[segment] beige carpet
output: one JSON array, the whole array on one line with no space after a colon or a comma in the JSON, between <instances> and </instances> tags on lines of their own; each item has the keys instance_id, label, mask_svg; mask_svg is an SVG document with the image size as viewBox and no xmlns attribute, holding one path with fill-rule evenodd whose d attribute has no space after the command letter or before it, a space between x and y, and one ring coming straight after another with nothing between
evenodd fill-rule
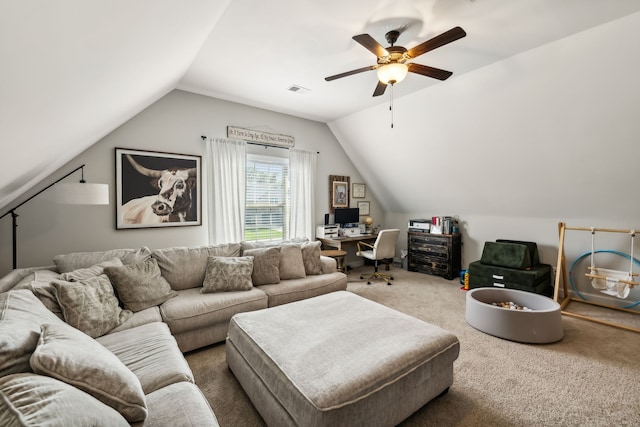
<instances>
[{"instance_id":1,"label":"beige carpet","mask_svg":"<svg viewBox=\"0 0 640 427\"><path fill-rule=\"evenodd\" d=\"M564 339L555 344L533 345L506 341L477 331L464 321L466 292L460 290L460 282L396 269L392 270L396 279L392 287L378 281L369 286L359 280L358 269L350 273L348 290L451 331L459 338L461 345L460 358L454 363L454 383L448 394L429 403L403 422L401 426L640 426L640 334L626 331L563 315ZM224 343L187 354L187 359L194 373L196 381L208 399L222 426L264 426L263 421L226 366ZM636 324L640 321L640 316L620 313ZM603 310L609 318L618 311Z\"/></svg>"}]
</instances>

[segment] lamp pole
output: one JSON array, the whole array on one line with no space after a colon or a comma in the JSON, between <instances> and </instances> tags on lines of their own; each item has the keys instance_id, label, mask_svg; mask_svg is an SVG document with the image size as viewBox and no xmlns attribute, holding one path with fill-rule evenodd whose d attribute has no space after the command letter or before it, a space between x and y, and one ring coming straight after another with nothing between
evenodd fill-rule
<instances>
[{"instance_id":1,"label":"lamp pole","mask_svg":"<svg viewBox=\"0 0 640 427\"><path fill-rule=\"evenodd\" d=\"M12 218L13 234L12 239L13 269L17 269L17 219L18 215L15 211L23 205L53 186L77 171L84 168L85 163L52 183L36 193L13 208L0 217L0 219L4 218L6 215L11 214ZM80 181L83 182L84 178Z\"/></svg>"}]
</instances>

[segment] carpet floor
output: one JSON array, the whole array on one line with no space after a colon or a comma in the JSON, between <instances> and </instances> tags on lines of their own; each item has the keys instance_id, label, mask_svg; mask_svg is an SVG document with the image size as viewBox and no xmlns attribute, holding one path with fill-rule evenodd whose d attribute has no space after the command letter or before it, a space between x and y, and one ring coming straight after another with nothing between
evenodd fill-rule
<instances>
[{"instance_id":1,"label":"carpet floor","mask_svg":"<svg viewBox=\"0 0 640 427\"><path fill-rule=\"evenodd\" d=\"M563 315L564 338L558 343L540 345L526 344L508 341L485 334L468 325L465 320L465 291L461 290L458 280L449 281L438 277L409 272L396 268L392 269L395 279L391 287L379 281L369 285L359 279L359 271L370 271L364 268L349 272L349 291L441 327L455 334L461 342L460 356L454 364L454 382L448 393L431 401L403 422L403 427L420 426L640 426L640 334ZM188 353L186 357L198 384L214 410L222 427L243 426L265 426L264 422L226 365L225 344L221 343ZM640 316L603 309L588 308L591 312L601 310L603 316L624 322L637 326Z\"/></svg>"}]
</instances>

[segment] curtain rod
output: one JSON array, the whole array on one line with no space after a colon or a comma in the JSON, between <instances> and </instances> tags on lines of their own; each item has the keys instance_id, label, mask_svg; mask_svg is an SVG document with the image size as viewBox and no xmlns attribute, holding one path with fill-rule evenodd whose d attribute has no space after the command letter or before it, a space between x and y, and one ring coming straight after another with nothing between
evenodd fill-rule
<instances>
[{"instance_id":1,"label":"curtain rod","mask_svg":"<svg viewBox=\"0 0 640 427\"><path fill-rule=\"evenodd\" d=\"M262 146L266 147L270 147L284 149L288 150L290 148L288 147L280 147L272 145L249 141L243 141L246 142L248 144ZM204 143L209 138L205 135L201 135L201 139L202 139ZM320 154L320 152L316 150L316 154Z\"/></svg>"}]
</instances>

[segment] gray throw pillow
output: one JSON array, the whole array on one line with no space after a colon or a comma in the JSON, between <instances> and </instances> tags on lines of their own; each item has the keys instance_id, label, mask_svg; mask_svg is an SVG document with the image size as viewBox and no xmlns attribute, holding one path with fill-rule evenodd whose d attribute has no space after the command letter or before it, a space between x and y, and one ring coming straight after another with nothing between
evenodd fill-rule
<instances>
[{"instance_id":1,"label":"gray throw pillow","mask_svg":"<svg viewBox=\"0 0 640 427\"><path fill-rule=\"evenodd\" d=\"M136 312L151 307L158 305L177 295L176 291L172 290L170 285L161 275L160 269L155 259L151 258L144 262L116 267L106 267L104 271L111 281L117 293L118 297L126 309Z\"/></svg>"},{"instance_id":2,"label":"gray throw pillow","mask_svg":"<svg viewBox=\"0 0 640 427\"><path fill-rule=\"evenodd\" d=\"M252 281L254 286L269 284L276 284L280 282L279 268L280 256L280 249L275 247L271 248L249 249L244 251L244 256L254 256L253 264Z\"/></svg>"},{"instance_id":3,"label":"gray throw pillow","mask_svg":"<svg viewBox=\"0 0 640 427\"><path fill-rule=\"evenodd\" d=\"M321 242L319 241L312 242L302 243L301 247L302 257L306 275L317 275L322 274L320 259L321 253Z\"/></svg>"},{"instance_id":4,"label":"gray throw pillow","mask_svg":"<svg viewBox=\"0 0 640 427\"><path fill-rule=\"evenodd\" d=\"M208 261L205 278L203 284L202 293L208 293L230 291L246 291L252 289L252 281L251 277L253 269L253 256L231 257L223 257L211 256Z\"/></svg>"},{"instance_id":5,"label":"gray throw pillow","mask_svg":"<svg viewBox=\"0 0 640 427\"><path fill-rule=\"evenodd\" d=\"M304 278L306 275L300 244L284 244L280 246L280 258L279 269L280 279L283 280L300 278Z\"/></svg>"},{"instance_id":6,"label":"gray throw pillow","mask_svg":"<svg viewBox=\"0 0 640 427\"><path fill-rule=\"evenodd\" d=\"M147 415L147 410L144 392L139 380L133 372L115 355L102 345L85 334L65 324L42 324L41 329L41 334L38 345L30 359L30 364L34 372L55 378L80 389L115 409L130 422L143 421Z\"/></svg>"},{"instance_id":7,"label":"gray throw pillow","mask_svg":"<svg viewBox=\"0 0 640 427\"><path fill-rule=\"evenodd\" d=\"M68 282L56 280L51 283L65 320L68 324L94 338L104 335L126 321L133 314L128 310L122 310L116 297L111 283L106 275L102 275L78 282Z\"/></svg>"}]
</instances>

